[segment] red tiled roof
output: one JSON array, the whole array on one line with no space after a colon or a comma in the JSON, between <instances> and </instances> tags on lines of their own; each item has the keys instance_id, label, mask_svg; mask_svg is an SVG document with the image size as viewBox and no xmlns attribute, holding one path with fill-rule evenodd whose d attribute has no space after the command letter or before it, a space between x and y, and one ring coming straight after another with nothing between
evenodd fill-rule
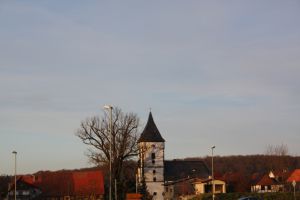
<instances>
[{"instance_id":1,"label":"red tiled roof","mask_svg":"<svg viewBox=\"0 0 300 200\"><path fill-rule=\"evenodd\" d=\"M293 182L295 179L296 182L300 182L300 169L297 169L293 171L287 180L287 182Z\"/></svg>"},{"instance_id":2,"label":"red tiled roof","mask_svg":"<svg viewBox=\"0 0 300 200\"><path fill-rule=\"evenodd\" d=\"M253 173L251 176L250 181L251 185L256 185L258 182L259 181L263 178L264 175L256 172L257 173Z\"/></svg>"},{"instance_id":3,"label":"red tiled roof","mask_svg":"<svg viewBox=\"0 0 300 200\"><path fill-rule=\"evenodd\" d=\"M21 180L27 183L32 184L34 183L34 179L35 180L33 175L22 175L21 178Z\"/></svg>"},{"instance_id":4,"label":"red tiled roof","mask_svg":"<svg viewBox=\"0 0 300 200\"><path fill-rule=\"evenodd\" d=\"M141 194L137 193L127 193L126 196L126 200L140 200L142 196Z\"/></svg>"},{"instance_id":5,"label":"red tiled roof","mask_svg":"<svg viewBox=\"0 0 300 200\"><path fill-rule=\"evenodd\" d=\"M103 175L101 171L82 171L84 172L79 171L77 172L72 172L74 184L74 191L75 195L93 194L99 195L104 194L104 190Z\"/></svg>"},{"instance_id":6,"label":"red tiled roof","mask_svg":"<svg viewBox=\"0 0 300 200\"><path fill-rule=\"evenodd\" d=\"M265 175L255 184L258 185L278 185L278 182L274 179L269 177L269 175Z\"/></svg>"},{"instance_id":7,"label":"red tiled roof","mask_svg":"<svg viewBox=\"0 0 300 200\"><path fill-rule=\"evenodd\" d=\"M60 170L62 171L57 171L53 172L47 171L39 172L33 175L28 175L22 176L22 180L27 183L32 184L40 188L43 196L76 196L99 195L104 195L104 180L102 172L98 170L69 171L65 170Z\"/></svg>"}]
</instances>

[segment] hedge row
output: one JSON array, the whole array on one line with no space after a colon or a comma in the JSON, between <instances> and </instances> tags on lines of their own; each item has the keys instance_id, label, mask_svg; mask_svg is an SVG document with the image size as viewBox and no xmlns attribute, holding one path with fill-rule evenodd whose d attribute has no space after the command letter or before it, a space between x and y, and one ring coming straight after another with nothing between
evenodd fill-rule
<instances>
[{"instance_id":1,"label":"hedge row","mask_svg":"<svg viewBox=\"0 0 300 200\"><path fill-rule=\"evenodd\" d=\"M215 196L215 200L236 200L241 197L252 196L258 197L263 200L295 200L294 198L294 194L292 193L286 193L280 192L282 193L232 193L218 194ZM212 198L211 194L202 194L204 195L199 195L193 198L192 200L211 200ZM296 193L296 200L300 200L300 193Z\"/></svg>"}]
</instances>

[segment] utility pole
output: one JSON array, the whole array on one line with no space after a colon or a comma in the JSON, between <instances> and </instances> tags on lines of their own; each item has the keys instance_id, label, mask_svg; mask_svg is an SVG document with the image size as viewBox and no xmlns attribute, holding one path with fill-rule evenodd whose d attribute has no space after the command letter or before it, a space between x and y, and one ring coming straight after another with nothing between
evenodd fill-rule
<instances>
[{"instance_id":1,"label":"utility pole","mask_svg":"<svg viewBox=\"0 0 300 200\"><path fill-rule=\"evenodd\" d=\"M17 169L17 152L15 151L11 152L14 154L14 162L15 160L14 165L15 165L14 168L14 200L16 200L16 189L17 185L16 187L17 182L16 177L17 171L16 167Z\"/></svg>"},{"instance_id":2,"label":"utility pole","mask_svg":"<svg viewBox=\"0 0 300 200\"><path fill-rule=\"evenodd\" d=\"M110 135L109 148L109 200L113 199L112 198L112 111L113 107L110 105L105 105L104 108L109 110L109 131Z\"/></svg>"},{"instance_id":3,"label":"utility pole","mask_svg":"<svg viewBox=\"0 0 300 200\"><path fill-rule=\"evenodd\" d=\"M212 153L212 199L214 200L215 194L214 196L215 191L214 176L214 164L213 160L214 156L213 151L214 153L215 146L213 146L211 147Z\"/></svg>"}]
</instances>

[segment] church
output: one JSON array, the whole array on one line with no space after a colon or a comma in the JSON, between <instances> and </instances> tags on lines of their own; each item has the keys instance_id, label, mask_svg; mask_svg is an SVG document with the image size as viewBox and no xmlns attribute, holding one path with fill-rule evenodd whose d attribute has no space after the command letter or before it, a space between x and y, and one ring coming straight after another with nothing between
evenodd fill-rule
<instances>
[{"instance_id":1,"label":"church","mask_svg":"<svg viewBox=\"0 0 300 200\"><path fill-rule=\"evenodd\" d=\"M176 191L174 187L175 184L186 180L191 180L191 178L198 179L209 179L210 172L208 168L204 162L200 160L165 160L165 140L160 133L155 123L151 111L150 113L146 125L138 141L139 153L138 180L139 184L144 180L146 184L148 192L154 197L152 198L158 200L169 199L173 199L175 195ZM187 194L191 191L187 187L186 190L181 192ZM194 188L192 193L195 193Z\"/></svg>"}]
</instances>

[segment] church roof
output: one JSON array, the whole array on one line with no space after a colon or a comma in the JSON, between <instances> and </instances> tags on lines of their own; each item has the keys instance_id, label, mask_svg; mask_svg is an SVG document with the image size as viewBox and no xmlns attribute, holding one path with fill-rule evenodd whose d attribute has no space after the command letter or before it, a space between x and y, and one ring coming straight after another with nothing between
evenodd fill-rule
<instances>
[{"instance_id":1,"label":"church roof","mask_svg":"<svg viewBox=\"0 0 300 200\"><path fill-rule=\"evenodd\" d=\"M138 141L139 142L165 142L165 141L162 137L157 127L156 126L152 116L152 114L150 111L147 123Z\"/></svg>"},{"instance_id":2,"label":"church roof","mask_svg":"<svg viewBox=\"0 0 300 200\"><path fill-rule=\"evenodd\" d=\"M201 179L207 178L210 174L210 172L204 161L200 160L168 160L164 162L164 171L165 181L174 181L185 178L203 178Z\"/></svg>"}]
</instances>

